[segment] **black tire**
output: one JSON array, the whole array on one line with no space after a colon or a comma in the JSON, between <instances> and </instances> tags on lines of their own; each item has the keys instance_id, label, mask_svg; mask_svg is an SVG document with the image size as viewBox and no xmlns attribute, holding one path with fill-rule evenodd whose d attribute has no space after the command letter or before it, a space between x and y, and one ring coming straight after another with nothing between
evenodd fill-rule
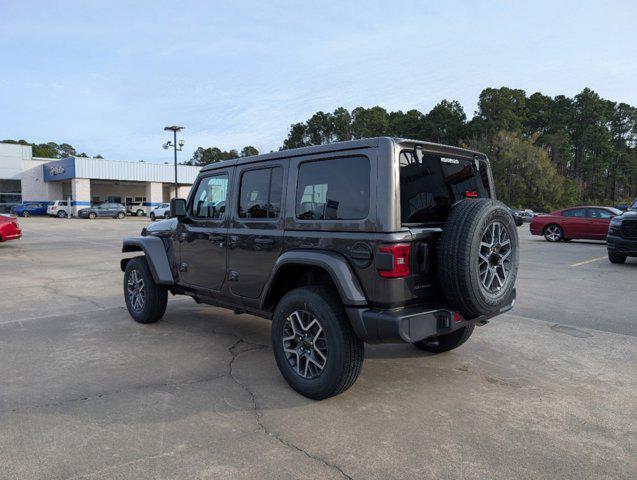
<instances>
[{"instance_id":1,"label":"black tire","mask_svg":"<svg viewBox=\"0 0 637 480\"><path fill-rule=\"evenodd\" d=\"M88 218L92 220L96 218L96 214L97 213L91 212L88 214Z\"/></svg>"},{"instance_id":2,"label":"black tire","mask_svg":"<svg viewBox=\"0 0 637 480\"><path fill-rule=\"evenodd\" d=\"M563 241L564 239L564 232L562 227L556 224L549 224L544 228L543 233L546 240L553 243Z\"/></svg>"},{"instance_id":3,"label":"black tire","mask_svg":"<svg viewBox=\"0 0 637 480\"><path fill-rule=\"evenodd\" d=\"M128 263L125 270L123 286L126 305L129 313L136 322L145 324L157 322L164 315L167 304L167 289L163 286L155 284L146 260L145 256L139 256L131 259ZM133 300L129 292L129 281L134 271L138 272L143 281L144 297L143 305L139 308L133 304Z\"/></svg>"},{"instance_id":4,"label":"black tire","mask_svg":"<svg viewBox=\"0 0 637 480\"><path fill-rule=\"evenodd\" d=\"M123 212L118 212L116 216L116 218L121 219L125 218L125 213Z\"/></svg>"},{"instance_id":5,"label":"black tire","mask_svg":"<svg viewBox=\"0 0 637 480\"><path fill-rule=\"evenodd\" d=\"M624 264L627 258L627 256L622 254L619 254L615 252L608 251L608 257L610 262L614 264Z\"/></svg>"},{"instance_id":6,"label":"black tire","mask_svg":"<svg viewBox=\"0 0 637 480\"><path fill-rule=\"evenodd\" d=\"M29 217L30 213L29 212L25 210L26 211L23 211L22 215L24 218Z\"/></svg>"},{"instance_id":7,"label":"black tire","mask_svg":"<svg viewBox=\"0 0 637 480\"><path fill-rule=\"evenodd\" d=\"M500 202L490 199L472 199L462 201L454 207L444 226L438 249L438 274L445 298L467 318L474 318L478 316L497 312L503 307L510 304L517 274L519 259L517 228L506 206ZM481 240L496 228L498 240L493 240L493 249L485 251ZM481 272L485 272L484 280ZM498 268L498 262L503 263Z\"/></svg>"},{"instance_id":8,"label":"black tire","mask_svg":"<svg viewBox=\"0 0 637 480\"><path fill-rule=\"evenodd\" d=\"M144 216L145 214L145 212L143 210L139 209L136 211L136 215L139 217Z\"/></svg>"},{"instance_id":9,"label":"black tire","mask_svg":"<svg viewBox=\"0 0 637 480\"><path fill-rule=\"evenodd\" d=\"M272 326L272 343L275 359L281 373L290 386L301 395L316 400L328 398L344 392L355 382L360 373L364 357L364 344L355 334L350 325L340 299L337 294L328 288L316 286L309 286L295 289L284 296L277 305L274 314ZM303 311L317 319L324 332L323 344L326 349L326 358L322 371L312 378L304 378L292 364L284 349L284 338L289 332L288 318L296 311ZM297 355L297 362L301 361ZM302 342L296 342L299 346Z\"/></svg>"},{"instance_id":10,"label":"black tire","mask_svg":"<svg viewBox=\"0 0 637 480\"><path fill-rule=\"evenodd\" d=\"M59 218L65 218L67 214L66 213L64 210L60 210L62 211L58 211L57 216Z\"/></svg>"},{"instance_id":11,"label":"black tire","mask_svg":"<svg viewBox=\"0 0 637 480\"><path fill-rule=\"evenodd\" d=\"M170 214L167 210L167 212L165 212L163 216L164 216L165 220L166 219L170 218Z\"/></svg>"},{"instance_id":12,"label":"black tire","mask_svg":"<svg viewBox=\"0 0 637 480\"><path fill-rule=\"evenodd\" d=\"M154 212L151 212L149 216L150 220L154 222L156 219Z\"/></svg>"},{"instance_id":13,"label":"black tire","mask_svg":"<svg viewBox=\"0 0 637 480\"><path fill-rule=\"evenodd\" d=\"M460 346L466 342L474 331L475 325L476 324L472 323L453 332L443 335L437 337L433 337L416 342L413 345L422 350L434 353L440 353L452 350Z\"/></svg>"}]
</instances>

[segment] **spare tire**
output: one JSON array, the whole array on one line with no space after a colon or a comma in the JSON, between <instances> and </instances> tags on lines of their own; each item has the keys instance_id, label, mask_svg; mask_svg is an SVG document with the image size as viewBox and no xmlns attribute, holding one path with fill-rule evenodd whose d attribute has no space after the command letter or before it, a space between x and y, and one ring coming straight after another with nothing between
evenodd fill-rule
<instances>
[{"instance_id":1,"label":"spare tire","mask_svg":"<svg viewBox=\"0 0 637 480\"><path fill-rule=\"evenodd\" d=\"M510 304L517 275L519 259L517 228L507 207L500 202L490 199L468 199L460 202L452 210L443 228L438 251L438 274L443 292L448 302L468 318L472 318L497 312L503 307Z\"/></svg>"}]
</instances>

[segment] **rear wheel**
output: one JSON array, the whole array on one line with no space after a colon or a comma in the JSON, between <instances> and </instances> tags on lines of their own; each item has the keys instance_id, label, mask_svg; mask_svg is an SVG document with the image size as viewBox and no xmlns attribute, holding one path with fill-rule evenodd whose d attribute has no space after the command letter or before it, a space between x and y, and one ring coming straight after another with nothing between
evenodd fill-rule
<instances>
[{"instance_id":1,"label":"rear wheel","mask_svg":"<svg viewBox=\"0 0 637 480\"><path fill-rule=\"evenodd\" d=\"M28 211L25 210L25 212L24 210L22 216L26 218L26 217L30 217L28 216L30 215Z\"/></svg>"},{"instance_id":2,"label":"rear wheel","mask_svg":"<svg viewBox=\"0 0 637 480\"><path fill-rule=\"evenodd\" d=\"M473 323L462 328L447 334L435 337L428 338L414 343L413 345L422 350L434 353L440 353L452 350L460 346L467 341L473 332L475 327Z\"/></svg>"},{"instance_id":3,"label":"rear wheel","mask_svg":"<svg viewBox=\"0 0 637 480\"><path fill-rule=\"evenodd\" d=\"M124 275L124 292L126 305L129 313L134 320L139 323L152 323L157 321L164 315L167 304L167 289L160 285L155 284L145 257L142 256L131 259L127 264Z\"/></svg>"},{"instance_id":4,"label":"rear wheel","mask_svg":"<svg viewBox=\"0 0 637 480\"><path fill-rule=\"evenodd\" d=\"M66 216L66 212L63 210L60 211L59 212L58 210L57 217L61 218L65 218Z\"/></svg>"},{"instance_id":5,"label":"rear wheel","mask_svg":"<svg viewBox=\"0 0 637 480\"><path fill-rule=\"evenodd\" d=\"M154 222L156 220L155 213L153 212L151 212L149 216L150 220Z\"/></svg>"},{"instance_id":6,"label":"rear wheel","mask_svg":"<svg viewBox=\"0 0 637 480\"><path fill-rule=\"evenodd\" d=\"M280 372L291 387L302 395L317 400L332 397L348 389L356 380L361 370L364 356L364 344L355 334L350 325L339 297L330 289L323 287L302 287L291 291L282 298L275 310L272 326L272 342L275 358Z\"/></svg>"},{"instance_id":7,"label":"rear wheel","mask_svg":"<svg viewBox=\"0 0 637 480\"><path fill-rule=\"evenodd\" d=\"M546 226L544 230L544 235L546 240L550 242L558 242L563 240L564 236L563 229L559 225L551 224Z\"/></svg>"},{"instance_id":8,"label":"rear wheel","mask_svg":"<svg viewBox=\"0 0 637 480\"><path fill-rule=\"evenodd\" d=\"M95 219L96 217L96 213L92 212L91 211L88 215L88 218L91 219Z\"/></svg>"},{"instance_id":9,"label":"rear wheel","mask_svg":"<svg viewBox=\"0 0 637 480\"><path fill-rule=\"evenodd\" d=\"M143 217L145 212L142 209L138 209L136 212L136 215L141 217L142 215Z\"/></svg>"},{"instance_id":10,"label":"rear wheel","mask_svg":"<svg viewBox=\"0 0 637 480\"><path fill-rule=\"evenodd\" d=\"M119 219L123 219L125 217L125 213L123 212L118 212L117 217Z\"/></svg>"},{"instance_id":11,"label":"rear wheel","mask_svg":"<svg viewBox=\"0 0 637 480\"><path fill-rule=\"evenodd\" d=\"M610 262L616 264L622 264L626 262L627 256L625 255L619 254L615 252L608 251L608 257Z\"/></svg>"}]
</instances>

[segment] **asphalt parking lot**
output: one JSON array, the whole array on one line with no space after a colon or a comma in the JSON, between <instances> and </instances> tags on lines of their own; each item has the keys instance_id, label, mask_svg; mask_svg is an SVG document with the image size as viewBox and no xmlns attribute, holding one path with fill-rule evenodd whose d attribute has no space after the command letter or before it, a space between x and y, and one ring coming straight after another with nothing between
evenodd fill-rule
<instances>
[{"instance_id":1,"label":"asphalt parking lot","mask_svg":"<svg viewBox=\"0 0 637 480\"><path fill-rule=\"evenodd\" d=\"M146 221L134 218L92 221L33 218L21 220L25 238L0 246L0 479L290 478L417 479L429 478L504 479L637 478L637 318L636 312L637 258L622 265L609 264L603 242L550 243L528 234L528 225L520 227L521 259L517 307L478 330L469 342L454 352L433 356L406 345L367 346L363 371L357 383L343 395L315 403L293 392L278 373L269 344L269 321L171 297L165 318L155 325L135 325L125 311L119 267L121 237L138 233Z\"/></svg>"}]
</instances>

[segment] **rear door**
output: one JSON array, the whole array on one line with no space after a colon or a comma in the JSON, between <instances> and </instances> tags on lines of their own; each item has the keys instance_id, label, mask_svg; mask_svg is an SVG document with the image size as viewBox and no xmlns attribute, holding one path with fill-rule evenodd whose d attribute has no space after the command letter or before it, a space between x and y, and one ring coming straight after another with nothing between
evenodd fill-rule
<instances>
[{"instance_id":1,"label":"rear door","mask_svg":"<svg viewBox=\"0 0 637 480\"><path fill-rule=\"evenodd\" d=\"M179 256L180 260L179 269L181 282L194 288L202 290L219 291L223 285L226 275L227 230L228 225L226 204L232 169L221 169L200 178L188 203L188 215L178 223L177 237L179 242Z\"/></svg>"},{"instance_id":2,"label":"rear door","mask_svg":"<svg viewBox=\"0 0 637 480\"><path fill-rule=\"evenodd\" d=\"M274 264L281 251L283 244L283 221L282 203L287 164L284 160L271 162L239 166L236 173L234 196L237 200L234 204L229 233L228 274L229 287L232 294L242 297L254 299L258 298L270 276Z\"/></svg>"}]
</instances>

